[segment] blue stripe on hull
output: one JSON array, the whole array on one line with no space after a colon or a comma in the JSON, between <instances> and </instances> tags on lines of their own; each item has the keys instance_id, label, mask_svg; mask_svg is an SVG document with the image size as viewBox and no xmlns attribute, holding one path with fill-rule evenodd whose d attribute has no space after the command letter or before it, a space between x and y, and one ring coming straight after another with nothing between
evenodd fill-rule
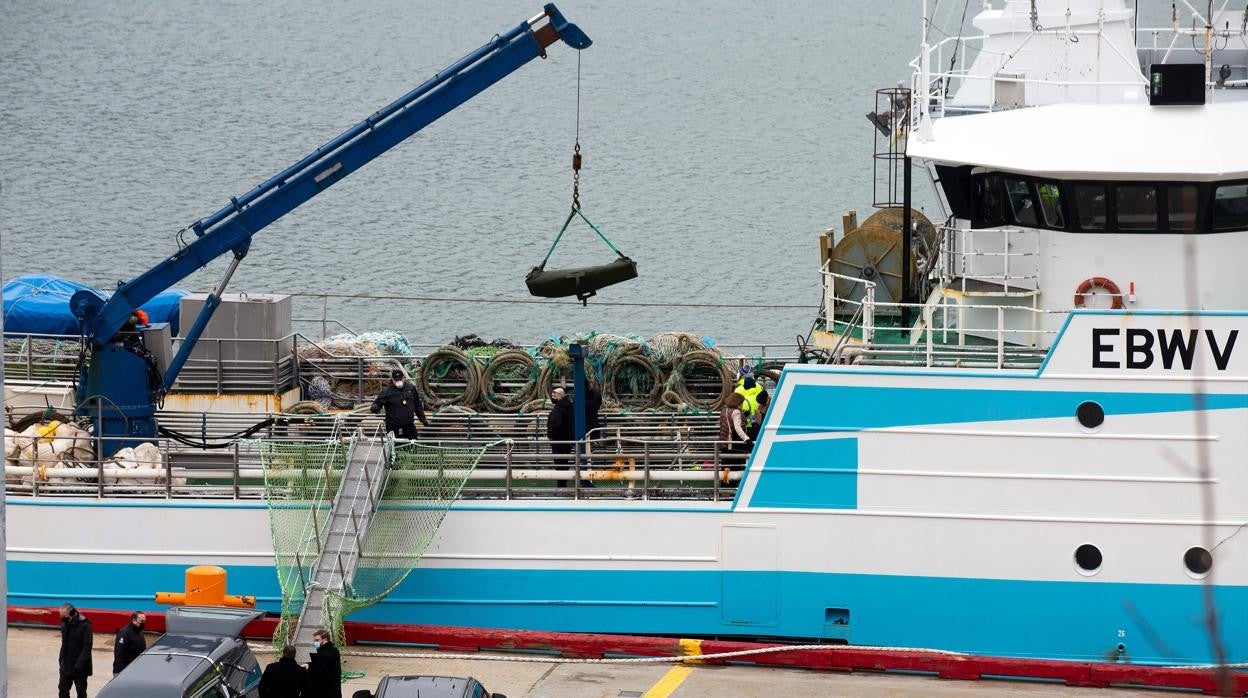
<instances>
[{"instance_id":1,"label":"blue stripe on hull","mask_svg":"<svg viewBox=\"0 0 1248 698\"><path fill-rule=\"evenodd\" d=\"M895 387L797 384L786 410L781 414L777 435L832 431L853 431L899 427L976 422L1074 417L1078 405L1086 401L1098 402L1107 416L1193 411L1201 404L1205 410L1240 409L1248 407L1248 394L1208 394L1203 396L1181 393L1070 391Z\"/></svg>"},{"instance_id":2,"label":"blue stripe on hull","mask_svg":"<svg viewBox=\"0 0 1248 698\"><path fill-rule=\"evenodd\" d=\"M991 655L1089 660L1111 660L1119 643L1125 646L1125 660L1143 663L1206 663L1212 661L1202 622L1200 586L1082 582L1049 582L814 573L418 569L384 603L355 613L350 619L382 623L450 625L538 630L648 634L844 638L855 644L936 648ZM151 609L155 590L181 590L185 567L178 565L9 561L9 604L49 606L67 599L87 607ZM1248 662L1248 587L1218 586L1216 593L1229 662ZM230 593L258 595L262 607L275 611L277 587L273 569L265 567L229 567ZM752 594L762 606L774 604L776 612L759 615L766 620L756 624L723 622L721 600Z\"/></svg>"}]
</instances>

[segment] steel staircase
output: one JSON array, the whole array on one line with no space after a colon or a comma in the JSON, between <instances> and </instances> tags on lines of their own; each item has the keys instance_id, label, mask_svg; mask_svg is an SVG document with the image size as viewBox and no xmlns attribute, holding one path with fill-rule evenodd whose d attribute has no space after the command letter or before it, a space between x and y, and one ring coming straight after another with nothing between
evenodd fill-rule
<instances>
[{"instance_id":1,"label":"steel staircase","mask_svg":"<svg viewBox=\"0 0 1248 698\"><path fill-rule=\"evenodd\" d=\"M392 441L367 437L358 431L351 444L345 469L331 508L323 545L320 549L307 587L294 638L298 662L307 661L312 649L313 632L326 626L326 596L329 591L343 592L353 577L386 479Z\"/></svg>"}]
</instances>

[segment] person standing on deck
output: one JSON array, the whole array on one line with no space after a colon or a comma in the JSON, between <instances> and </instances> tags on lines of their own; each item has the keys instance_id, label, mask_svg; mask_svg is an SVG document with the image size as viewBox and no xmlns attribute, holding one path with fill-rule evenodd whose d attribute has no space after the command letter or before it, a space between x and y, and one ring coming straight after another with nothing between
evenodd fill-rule
<instances>
[{"instance_id":1,"label":"person standing on deck","mask_svg":"<svg viewBox=\"0 0 1248 698\"><path fill-rule=\"evenodd\" d=\"M405 379L404 373L396 368L391 374L391 383L381 390L373 402L370 411L376 414L384 409L386 431L394 434L398 438L414 440L418 435L415 425L415 419L419 419L423 426L429 426L420 396L414 385Z\"/></svg>"},{"instance_id":2,"label":"person standing on deck","mask_svg":"<svg viewBox=\"0 0 1248 698\"><path fill-rule=\"evenodd\" d=\"M86 698L88 677L93 673L91 655L93 636L91 623L71 604L65 603L60 606L61 630L62 640L59 655L59 677L58 694L59 698L69 698L70 684L74 686L77 698Z\"/></svg>"},{"instance_id":3,"label":"person standing on deck","mask_svg":"<svg viewBox=\"0 0 1248 698\"><path fill-rule=\"evenodd\" d=\"M742 407L745 400L740 393L734 392L728 396L721 410L719 421L718 441L723 442L722 448L729 453L742 453L747 452L752 448L752 443L746 431L745 420Z\"/></svg>"},{"instance_id":4,"label":"person standing on deck","mask_svg":"<svg viewBox=\"0 0 1248 698\"><path fill-rule=\"evenodd\" d=\"M130 617L130 621L117 631L115 637L113 671L114 676L120 673L146 649L146 642L142 632L145 625L145 614L140 611L133 611Z\"/></svg>"},{"instance_id":5,"label":"person standing on deck","mask_svg":"<svg viewBox=\"0 0 1248 698\"><path fill-rule=\"evenodd\" d=\"M307 667L308 685L303 694L309 698L342 698L341 685L341 659L339 651L333 644L328 630L320 629L313 634L313 646L315 650Z\"/></svg>"},{"instance_id":6,"label":"person standing on deck","mask_svg":"<svg viewBox=\"0 0 1248 698\"><path fill-rule=\"evenodd\" d=\"M595 385L586 385L586 432L602 427L604 424L600 416L600 412L603 400L601 391Z\"/></svg>"},{"instance_id":7,"label":"person standing on deck","mask_svg":"<svg viewBox=\"0 0 1248 698\"><path fill-rule=\"evenodd\" d=\"M757 443L769 404L770 400L769 394L764 390L757 396L757 410L751 424L747 426L746 431L751 441Z\"/></svg>"},{"instance_id":8,"label":"person standing on deck","mask_svg":"<svg viewBox=\"0 0 1248 698\"><path fill-rule=\"evenodd\" d=\"M572 400L566 394L564 388L556 387L551 394L552 405L547 420L547 435L550 445L553 463L557 466L565 468L571 463L567 457L572 451L574 435L574 420ZM557 487L567 487L567 480L557 480Z\"/></svg>"},{"instance_id":9,"label":"person standing on deck","mask_svg":"<svg viewBox=\"0 0 1248 698\"><path fill-rule=\"evenodd\" d=\"M744 415L747 428L755 422L755 416L758 411L758 401L760 394L765 391L752 375L747 375L737 383L739 384L733 392L742 396L743 402L741 409Z\"/></svg>"}]
</instances>

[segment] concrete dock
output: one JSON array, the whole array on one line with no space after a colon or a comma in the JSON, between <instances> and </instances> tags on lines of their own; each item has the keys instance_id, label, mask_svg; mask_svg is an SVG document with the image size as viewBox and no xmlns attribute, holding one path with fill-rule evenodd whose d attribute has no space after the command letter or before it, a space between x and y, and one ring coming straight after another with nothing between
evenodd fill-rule
<instances>
[{"instance_id":1,"label":"concrete dock","mask_svg":"<svg viewBox=\"0 0 1248 698\"><path fill-rule=\"evenodd\" d=\"M753 696L773 698L780 696L856 696L888 698L907 696L1095 696L1102 698L1126 698L1158 695L1157 691L1081 688L1031 682L983 680L979 681L944 680L920 675L845 673L751 666L708 666L671 664L622 664L556 663L529 655L511 655L533 660L521 662L475 659L364 657L345 655L344 670L364 672L364 677L350 680L343 687L344 697L359 689L374 689L383 675L426 674L477 677L491 691L517 697L583 698ZM10 627L8 636L9 698L42 698L56 695L59 632L53 629ZM94 675L89 682L89 695L94 697L111 677L113 635L96 634L94 644ZM395 654L425 652L416 648L353 646L345 650ZM262 665L274 660L273 654L260 654Z\"/></svg>"}]
</instances>

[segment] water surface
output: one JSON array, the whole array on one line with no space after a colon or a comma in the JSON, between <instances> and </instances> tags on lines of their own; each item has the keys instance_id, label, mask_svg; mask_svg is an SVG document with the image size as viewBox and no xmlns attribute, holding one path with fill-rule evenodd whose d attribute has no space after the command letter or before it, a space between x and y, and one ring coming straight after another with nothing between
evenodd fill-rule
<instances>
[{"instance_id":1,"label":"water surface","mask_svg":"<svg viewBox=\"0 0 1248 698\"><path fill-rule=\"evenodd\" d=\"M567 0L559 6L596 41L582 56L582 199L586 212L640 266L640 279L602 291L601 300L647 303L749 303L755 308L647 307L329 300L328 313L356 329L399 328L417 342L437 343L467 332L531 342L552 334L594 330L644 333L683 328L731 342L788 342L808 329L814 310L767 306L818 303L818 236L848 208L868 209L871 201L872 91L904 79L918 40L918 2L614 2ZM0 227L4 275L46 271L104 287L135 276L175 250L174 232L220 207L507 28L541 10L525 2L151 2L77 3L0 0ZM570 159L575 127L577 53L563 44L258 234L230 290L528 299L522 277L544 255L570 205ZM577 228L554 254L551 267L606 262L612 255L588 230ZM221 260L178 285L208 291L225 268ZM321 316L321 301L297 298L296 316Z\"/></svg>"}]
</instances>

